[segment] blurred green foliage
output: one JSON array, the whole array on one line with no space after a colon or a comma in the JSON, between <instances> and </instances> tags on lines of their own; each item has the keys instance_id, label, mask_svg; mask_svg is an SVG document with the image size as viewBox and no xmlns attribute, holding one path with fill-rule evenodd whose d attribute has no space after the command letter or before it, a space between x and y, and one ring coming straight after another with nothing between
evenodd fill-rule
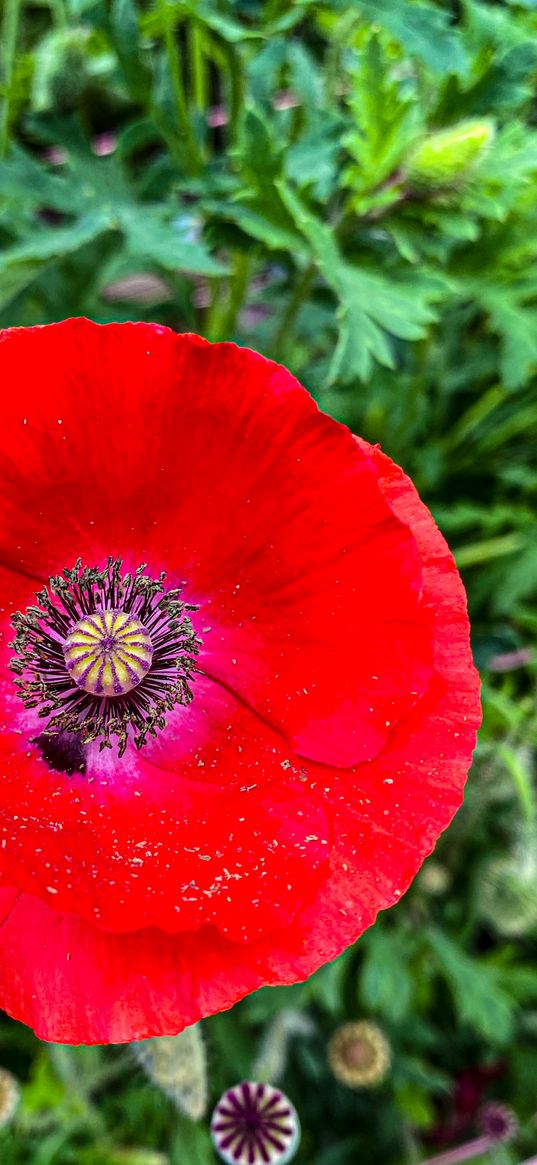
<instances>
[{"instance_id":1,"label":"blurred green foliage","mask_svg":"<svg viewBox=\"0 0 537 1165\"><path fill-rule=\"evenodd\" d=\"M476 1135L478 1105L495 1098L511 1104L521 1122L518 1138L480 1160L512 1165L537 1152L537 808L535 799L537 574L537 5L534 0L320 0L152 0L3 0L0 138L0 326L37 324L81 313L98 320L147 319L252 346L289 366L330 413L382 447L411 473L454 548L467 585L484 688L485 722L465 806L408 895L345 955L300 987L266 990L205 1023L212 1096L251 1072L260 1048L281 1032L285 1009L309 1017L279 1049L284 1084L299 1110L305 1134L297 1162L309 1165L411 1165ZM0 1133L1 1165L209 1165L214 1160L206 1123L192 1123L145 1081L133 1055L126 1049L68 1049L41 1045L23 1028L7 1020L0 1025L0 1061L23 1081L23 1101L14 1125ZM351 1092L330 1077L326 1041L340 1022L361 1017L377 1020L392 1044L393 1070L375 1092Z\"/></svg>"}]
</instances>

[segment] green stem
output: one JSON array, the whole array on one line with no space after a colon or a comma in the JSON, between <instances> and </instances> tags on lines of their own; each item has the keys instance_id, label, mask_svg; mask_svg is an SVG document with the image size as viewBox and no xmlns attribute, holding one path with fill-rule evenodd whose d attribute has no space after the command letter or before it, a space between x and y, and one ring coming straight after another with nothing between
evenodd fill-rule
<instances>
[{"instance_id":1,"label":"green stem","mask_svg":"<svg viewBox=\"0 0 537 1165\"><path fill-rule=\"evenodd\" d=\"M514 553L522 549L524 545L524 541L521 535L517 533L510 533L463 546L453 551L459 569L465 569L469 567L486 563L495 558Z\"/></svg>"},{"instance_id":2,"label":"green stem","mask_svg":"<svg viewBox=\"0 0 537 1165\"><path fill-rule=\"evenodd\" d=\"M68 23L67 13L64 0L50 0L50 6L56 27L60 29L67 27Z\"/></svg>"},{"instance_id":3,"label":"green stem","mask_svg":"<svg viewBox=\"0 0 537 1165\"><path fill-rule=\"evenodd\" d=\"M229 93L229 120L227 130L228 144L233 145L237 142L240 118L245 106L245 90L244 77L241 57L232 45L228 44L225 46L227 54Z\"/></svg>"},{"instance_id":4,"label":"green stem","mask_svg":"<svg viewBox=\"0 0 537 1165\"><path fill-rule=\"evenodd\" d=\"M0 157L6 157L9 141L10 116L14 69L19 21L20 7L20 0L5 0L4 12L1 33L1 39L3 46L3 80L5 93L0 120Z\"/></svg>"},{"instance_id":5,"label":"green stem","mask_svg":"<svg viewBox=\"0 0 537 1165\"><path fill-rule=\"evenodd\" d=\"M189 27L189 36L192 79L192 92L194 107L199 114L205 114L208 103L208 95L207 76L204 51L204 36L202 27L195 20L191 20Z\"/></svg>"},{"instance_id":6,"label":"green stem","mask_svg":"<svg viewBox=\"0 0 537 1165\"><path fill-rule=\"evenodd\" d=\"M464 1144L441 1153L422 1162L422 1165L457 1165L477 1157L481 1157L498 1143L493 1138L485 1134Z\"/></svg>"},{"instance_id":7,"label":"green stem","mask_svg":"<svg viewBox=\"0 0 537 1165\"><path fill-rule=\"evenodd\" d=\"M209 329L208 338L214 341L228 339L234 332L236 327L238 314L244 302L248 286L251 260L250 254L239 252L234 256L234 269L229 284L228 295L225 300L217 292L215 287L215 298L211 306L210 319L206 322Z\"/></svg>"},{"instance_id":8,"label":"green stem","mask_svg":"<svg viewBox=\"0 0 537 1165\"><path fill-rule=\"evenodd\" d=\"M344 62L342 56L347 47L352 43L351 36L354 26L358 24L360 18L353 7L350 11L345 11L337 23L329 42L325 65L325 82L327 94L338 104L341 100L341 94L339 90L341 79L345 74Z\"/></svg>"},{"instance_id":9,"label":"green stem","mask_svg":"<svg viewBox=\"0 0 537 1165\"><path fill-rule=\"evenodd\" d=\"M222 296L223 276L217 276L211 282L211 299L209 304L206 309L202 312L202 322L198 329L203 336L212 341L217 328L217 323L220 312L220 304Z\"/></svg>"},{"instance_id":10,"label":"green stem","mask_svg":"<svg viewBox=\"0 0 537 1165\"><path fill-rule=\"evenodd\" d=\"M162 19L165 47L179 130L182 136L184 148L190 172L198 173L201 167L201 160L193 132L188 110L180 60L175 35L174 19L166 0L159 0L159 11Z\"/></svg>"},{"instance_id":11,"label":"green stem","mask_svg":"<svg viewBox=\"0 0 537 1165\"><path fill-rule=\"evenodd\" d=\"M273 343L274 352L278 355L284 352L294 328L297 317L304 302L308 295L315 276L316 270L315 264L311 263L301 274L297 279L287 307L284 311L280 325L276 333Z\"/></svg>"},{"instance_id":12,"label":"green stem","mask_svg":"<svg viewBox=\"0 0 537 1165\"><path fill-rule=\"evenodd\" d=\"M535 824L537 813L537 806L530 775L514 749L505 744L498 744L498 754L503 761L510 775L519 800L520 806L525 823L531 827Z\"/></svg>"}]
</instances>

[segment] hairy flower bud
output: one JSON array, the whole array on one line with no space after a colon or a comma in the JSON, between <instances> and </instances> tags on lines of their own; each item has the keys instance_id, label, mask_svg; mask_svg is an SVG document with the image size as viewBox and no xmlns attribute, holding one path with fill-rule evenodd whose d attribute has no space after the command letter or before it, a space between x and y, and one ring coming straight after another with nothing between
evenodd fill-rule
<instances>
[{"instance_id":1,"label":"hairy flower bud","mask_svg":"<svg viewBox=\"0 0 537 1165\"><path fill-rule=\"evenodd\" d=\"M0 1128L9 1124L13 1117L18 1105L20 1093L19 1084L15 1077L6 1069L0 1067Z\"/></svg>"},{"instance_id":2,"label":"hairy flower bud","mask_svg":"<svg viewBox=\"0 0 537 1165\"><path fill-rule=\"evenodd\" d=\"M429 187L446 186L467 178L474 166L479 162L494 139L495 131L494 123L489 119L463 121L450 127L433 132L422 139L414 148L407 162L406 168L408 176L414 184Z\"/></svg>"},{"instance_id":3,"label":"hairy flower bud","mask_svg":"<svg viewBox=\"0 0 537 1165\"><path fill-rule=\"evenodd\" d=\"M207 1101L207 1079L205 1050L199 1025L192 1025L175 1037L156 1037L131 1044L137 1059L150 1079L154 1083L174 1101L179 1109L192 1120L200 1120L205 1113Z\"/></svg>"},{"instance_id":4,"label":"hairy flower bud","mask_svg":"<svg viewBox=\"0 0 537 1165\"><path fill-rule=\"evenodd\" d=\"M532 931L537 925L537 843L535 837L529 837L506 855L493 857L483 865L477 889L477 907L480 917L500 935L508 937L520 936Z\"/></svg>"}]
</instances>

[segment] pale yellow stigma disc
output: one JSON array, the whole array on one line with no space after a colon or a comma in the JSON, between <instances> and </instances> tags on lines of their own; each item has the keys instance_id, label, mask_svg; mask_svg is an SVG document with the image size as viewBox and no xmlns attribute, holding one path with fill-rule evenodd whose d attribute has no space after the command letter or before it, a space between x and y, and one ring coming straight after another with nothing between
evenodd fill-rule
<instances>
[{"instance_id":1,"label":"pale yellow stigma disc","mask_svg":"<svg viewBox=\"0 0 537 1165\"><path fill-rule=\"evenodd\" d=\"M104 610L94 612L83 617L72 628L63 645L63 652L66 666L72 680L80 688L93 695L100 697L119 697L129 692L143 680L151 665L153 653L152 641L144 625L130 613L119 610Z\"/></svg>"}]
</instances>

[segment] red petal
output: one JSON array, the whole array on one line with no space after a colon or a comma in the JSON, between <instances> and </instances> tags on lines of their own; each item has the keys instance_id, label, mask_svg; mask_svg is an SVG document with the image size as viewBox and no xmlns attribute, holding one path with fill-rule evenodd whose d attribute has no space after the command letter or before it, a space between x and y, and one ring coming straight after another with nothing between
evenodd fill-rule
<instances>
[{"instance_id":1,"label":"red petal","mask_svg":"<svg viewBox=\"0 0 537 1165\"><path fill-rule=\"evenodd\" d=\"M3 383L17 385L3 405L0 521L5 557L12 567L43 578L82 557L90 565L119 552L131 567L148 560L151 570L168 569L171 581L186 580L186 597L201 603L197 626L204 636L203 667L284 732L297 751L309 758L343 767L379 754L395 724L425 691L430 677L430 632L427 613L419 603L421 577L414 539L382 498L370 458L343 427L319 413L311 398L284 369L248 350L229 345L214 345L149 324L97 326L79 319L50 327L3 333L0 350Z\"/></svg>"},{"instance_id":2,"label":"red petal","mask_svg":"<svg viewBox=\"0 0 537 1165\"><path fill-rule=\"evenodd\" d=\"M310 974L314 967L336 956L373 922L378 911L394 904L401 897L461 803L481 715L478 674L473 666L464 588L448 546L408 477L379 450L360 440L359 444L370 452L378 471L382 490L397 515L409 525L415 535L423 566L423 603L432 616L434 675L428 692L393 733L383 754L370 763L344 773L333 772L323 783L332 808L335 844L331 856L332 873L313 902L301 915L299 924L283 933L278 965L282 979ZM314 951L317 962L297 956L299 938Z\"/></svg>"},{"instance_id":3,"label":"red petal","mask_svg":"<svg viewBox=\"0 0 537 1165\"><path fill-rule=\"evenodd\" d=\"M32 1025L43 1038L71 1042L115 1042L175 1032L204 1015L223 1009L259 985L299 980L339 952L373 921L376 912L397 900L459 805L479 719L479 688L470 653L464 591L446 544L406 476L377 450L371 450L388 502L414 532L423 562L424 600L433 622L435 676L426 697L409 713L380 759L347 772L317 768L319 787L332 818L336 842L331 857L331 871L311 904L286 927L241 949L209 929L172 937L153 929L122 936L107 934L24 894L16 903L16 892L3 890L4 920L0 928L0 997L9 1013Z\"/></svg>"},{"instance_id":4,"label":"red petal","mask_svg":"<svg viewBox=\"0 0 537 1165\"><path fill-rule=\"evenodd\" d=\"M192 935L171 936L154 929L127 935L110 935L69 914L59 914L40 901L7 888L0 890L0 998L7 1013L31 1026L42 1039L70 1043L117 1043L179 1031L199 1015L226 1008L258 984L259 974L254 966L246 964L241 951L208 927Z\"/></svg>"},{"instance_id":5,"label":"red petal","mask_svg":"<svg viewBox=\"0 0 537 1165\"><path fill-rule=\"evenodd\" d=\"M6 716L0 738L0 875L26 892L45 898L55 911L71 911L106 929L125 932L152 925L176 932L212 922L225 934L243 942L289 922L314 894L328 859L330 834L321 794L309 790L304 767L291 765L287 742L233 695L205 677L198 677L194 703L169 715L167 729L140 752L131 745L121 763L94 744L86 748L87 772L69 777L48 767L35 740L44 725L20 703L6 666L9 653L4 647L0 655L0 701ZM0 568L0 586L11 610L21 584L17 576Z\"/></svg>"}]
</instances>

